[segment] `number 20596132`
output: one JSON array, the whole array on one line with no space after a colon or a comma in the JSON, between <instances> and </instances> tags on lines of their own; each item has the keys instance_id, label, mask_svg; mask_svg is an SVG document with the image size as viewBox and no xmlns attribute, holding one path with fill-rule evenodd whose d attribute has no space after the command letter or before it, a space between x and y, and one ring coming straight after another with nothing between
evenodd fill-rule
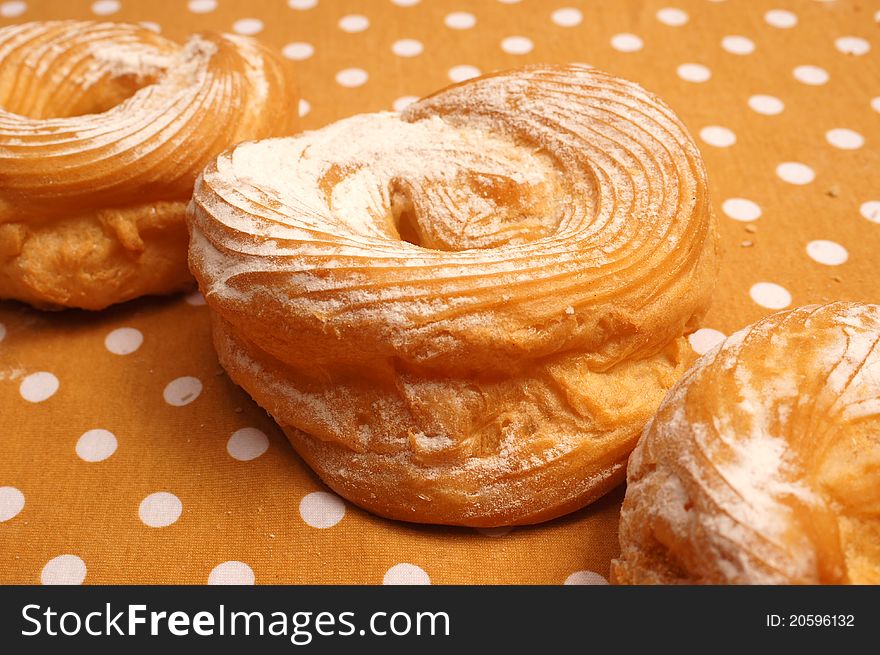
<instances>
[{"instance_id":1,"label":"number 20596132","mask_svg":"<svg viewBox=\"0 0 880 655\"><path fill-rule=\"evenodd\" d=\"M766 627L855 627L855 616L852 614L791 614L787 615L771 614L767 614L765 620Z\"/></svg>"}]
</instances>

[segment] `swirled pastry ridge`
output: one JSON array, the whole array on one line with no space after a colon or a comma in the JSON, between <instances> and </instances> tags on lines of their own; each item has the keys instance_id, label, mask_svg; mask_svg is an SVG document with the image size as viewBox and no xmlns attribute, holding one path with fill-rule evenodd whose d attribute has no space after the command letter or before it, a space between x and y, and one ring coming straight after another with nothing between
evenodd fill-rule
<instances>
[{"instance_id":1,"label":"swirled pastry ridge","mask_svg":"<svg viewBox=\"0 0 880 655\"><path fill-rule=\"evenodd\" d=\"M636 85L583 66L532 66L450 86L401 112L359 115L296 137L242 144L221 155L199 178L189 214L191 267L213 313L215 342L223 367L278 421L304 459L342 496L378 514L411 521L484 526L538 522L590 503L623 479L625 461L641 428L689 360L683 337L707 308L714 277L716 240L701 158L683 125L663 103Z\"/></svg>"},{"instance_id":2,"label":"swirled pastry ridge","mask_svg":"<svg viewBox=\"0 0 880 655\"><path fill-rule=\"evenodd\" d=\"M221 151L242 139L287 134L293 127L296 95L291 76L275 55L245 36L206 34L194 35L182 46L142 27L118 23L51 21L20 24L0 29L0 298L11 298L46 307L66 306L96 309L144 294L166 293L192 284L186 261L185 209L198 171Z\"/></svg>"},{"instance_id":3,"label":"swirled pastry ridge","mask_svg":"<svg viewBox=\"0 0 880 655\"><path fill-rule=\"evenodd\" d=\"M776 313L736 333L704 357L673 387L639 442L628 466L628 485L620 523L621 556L611 567L616 580L623 583L796 584L880 584L880 305L839 302Z\"/></svg>"}]
</instances>

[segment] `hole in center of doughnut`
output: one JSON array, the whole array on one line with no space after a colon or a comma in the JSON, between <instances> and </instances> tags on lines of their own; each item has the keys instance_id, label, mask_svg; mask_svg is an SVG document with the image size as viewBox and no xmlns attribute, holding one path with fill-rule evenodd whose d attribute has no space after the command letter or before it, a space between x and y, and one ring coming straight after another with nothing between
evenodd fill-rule
<instances>
[{"instance_id":1,"label":"hole in center of doughnut","mask_svg":"<svg viewBox=\"0 0 880 655\"><path fill-rule=\"evenodd\" d=\"M102 114L122 104L144 88L155 84L168 74L185 67L185 60L176 58L175 53L179 47L147 29L119 24L94 25L85 31L76 24L65 28L63 24L49 33L53 38L46 47L34 54L14 56L0 70L0 107L15 114L38 120Z\"/></svg>"},{"instance_id":2,"label":"hole in center of doughnut","mask_svg":"<svg viewBox=\"0 0 880 655\"><path fill-rule=\"evenodd\" d=\"M392 220L397 230L401 240L416 245L423 246L421 234L419 232L412 202L409 195L400 191L392 190L391 197L391 206Z\"/></svg>"},{"instance_id":3,"label":"hole in center of doughnut","mask_svg":"<svg viewBox=\"0 0 880 655\"><path fill-rule=\"evenodd\" d=\"M389 184L390 219L401 240L426 248L445 251L494 248L530 242L552 234L558 227L562 211L558 201L567 195L559 191L560 183L556 175L547 175L525 181L500 173L463 169L450 178L393 178Z\"/></svg>"},{"instance_id":4,"label":"hole in center of doughnut","mask_svg":"<svg viewBox=\"0 0 880 655\"><path fill-rule=\"evenodd\" d=\"M10 112L33 119L67 118L86 115L103 113L121 104L133 96L141 89L157 82L157 76L126 74L115 76L105 75L86 89L79 84L66 80L59 84L46 87L44 95L29 93L26 89L14 90L5 98L0 98L0 107Z\"/></svg>"}]
</instances>

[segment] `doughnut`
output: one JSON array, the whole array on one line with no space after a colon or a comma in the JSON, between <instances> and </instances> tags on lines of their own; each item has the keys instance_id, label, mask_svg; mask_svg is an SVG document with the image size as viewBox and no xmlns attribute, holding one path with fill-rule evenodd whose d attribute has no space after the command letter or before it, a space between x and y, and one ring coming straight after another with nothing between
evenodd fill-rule
<instances>
[{"instance_id":1,"label":"doughnut","mask_svg":"<svg viewBox=\"0 0 880 655\"><path fill-rule=\"evenodd\" d=\"M620 524L621 555L612 565L612 575L619 584L880 584L880 305L838 302L776 313L732 335L698 361L669 392L641 438L628 464L627 486Z\"/></svg>"},{"instance_id":2,"label":"doughnut","mask_svg":"<svg viewBox=\"0 0 880 655\"><path fill-rule=\"evenodd\" d=\"M275 418L306 463L339 495L378 515L407 521L484 527L541 522L584 506L623 481L627 458L645 422L691 359L683 334L694 328L709 304L716 266L716 236L700 154L684 127L667 106L639 86L583 65L526 67L449 86L402 111L357 115L297 136L245 143L223 153L200 175L189 211L190 264L211 311L215 346L226 372Z\"/></svg>"},{"instance_id":3,"label":"doughnut","mask_svg":"<svg viewBox=\"0 0 880 655\"><path fill-rule=\"evenodd\" d=\"M193 36L182 46L140 26L107 22L50 21L25 23L0 29L0 299L16 299L43 308L74 307L95 310L146 294L165 294L194 285L187 267L186 209L198 171L238 140L290 134L295 121L296 94L291 75L276 56L246 37L205 33Z\"/></svg>"}]
</instances>

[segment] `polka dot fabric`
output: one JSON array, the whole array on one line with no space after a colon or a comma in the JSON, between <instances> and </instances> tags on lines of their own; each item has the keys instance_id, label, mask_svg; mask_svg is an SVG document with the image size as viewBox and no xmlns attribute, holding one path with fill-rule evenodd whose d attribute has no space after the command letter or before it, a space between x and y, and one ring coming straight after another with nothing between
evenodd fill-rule
<instances>
[{"instance_id":1,"label":"polka dot fabric","mask_svg":"<svg viewBox=\"0 0 880 655\"><path fill-rule=\"evenodd\" d=\"M649 0L540 1L444 0L152 0L0 0L0 25L38 19L87 18L141 22L176 40L204 28L253 35L286 57L298 71L303 101L296 107L307 130L359 112L400 109L421 95L484 72L536 62L583 62L635 80L664 99L685 121L704 155L721 236L721 264L713 308L689 341L696 353L708 352L726 335L778 308L839 299L878 302L876 254L880 248L880 104L879 16L860 2ZM205 300L196 292L175 297L134 301L99 313L46 313L0 301L0 582L60 584L155 583L230 584L313 583L425 584L472 583L604 584L617 547L620 488L590 507L542 526L494 530L451 529L391 522L371 516L330 493L298 458L271 420L222 371L212 348Z\"/></svg>"}]
</instances>

